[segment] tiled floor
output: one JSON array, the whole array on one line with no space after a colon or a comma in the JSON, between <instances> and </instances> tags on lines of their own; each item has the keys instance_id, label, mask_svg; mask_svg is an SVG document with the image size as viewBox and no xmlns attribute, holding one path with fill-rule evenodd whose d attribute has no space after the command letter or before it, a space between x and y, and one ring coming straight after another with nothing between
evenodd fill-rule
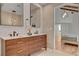
<instances>
[{"instance_id":1,"label":"tiled floor","mask_svg":"<svg viewBox=\"0 0 79 59\"><path fill-rule=\"evenodd\" d=\"M36 54L32 54L32 56L71 56L71 55L66 53L55 50L50 49L48 48L46 52L45 50L35 53Z\"/></svg>"}]
</instances>

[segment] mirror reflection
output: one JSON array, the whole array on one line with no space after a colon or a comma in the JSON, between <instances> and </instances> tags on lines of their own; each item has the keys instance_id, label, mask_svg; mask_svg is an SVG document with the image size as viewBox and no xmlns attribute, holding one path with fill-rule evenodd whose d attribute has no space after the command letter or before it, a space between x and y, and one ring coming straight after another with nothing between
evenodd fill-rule
<instances>
[{"instance_id":1,"label":"mirror reflection","mask_svg":"<svg viewBox=\"0 0 79 59\"><path fill-rule=\"evenodd\" d=\"M15 26L19 26L23 25L23 4L21 3L2 3L0 4L1 8L1 11L0 9L1 13L0 16L1 14L0 18L1 17L0 21L0 25L8 25Z\"/></svg>"},{"instance_id":2,"label":"mirror reflection","mask_svg":"<svg viewBox=\"0 0 79 59\"><path fill-rule=\"evenodd\" d=\"M30 6L31 12L31 18L30 23L32 27L40 28L40 9L37 5L33 3L33 5L31 2Z\"/></svg>"}]
</instances>

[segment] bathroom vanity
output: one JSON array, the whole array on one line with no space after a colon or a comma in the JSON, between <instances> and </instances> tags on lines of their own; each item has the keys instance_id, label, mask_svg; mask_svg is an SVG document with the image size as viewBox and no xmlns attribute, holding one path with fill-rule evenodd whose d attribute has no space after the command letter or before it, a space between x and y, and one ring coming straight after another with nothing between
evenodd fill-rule
<instances>
[{"instance_id":1,"label":"bathroom vanity","mask_svg":"<svg viewBox=\"0 0 79 59\"><path fill-rule=\"evenodd\" d=\"M46 34L42 34L44 35L36 35L28 36L24 37L26 36L22 37L14 38L11 39L11 38L3 40L3 47L5 47L1 50L3 50L3 54L1 55L10 56L26 56L31 55L31 54L41 50L41 49L45 48L46 51L47 47L47 38Z\"/></svg>"},{"instance_id":2,"label":"bathroom vanity","mask_svg":"<svg viewBox=\"0 0 79 59\"><path fill-rule=\"evenodd\" d=\"M19 38L7 39L3 41L4 43L4 48L6 49L3 49L3 55L8 56L24 56L31 55L31 54L41 50L43 48L45 48L46 51L47 47L47 36L45 35L37 35L35 36L21 37Z\"/></svg>"}]
</instances>

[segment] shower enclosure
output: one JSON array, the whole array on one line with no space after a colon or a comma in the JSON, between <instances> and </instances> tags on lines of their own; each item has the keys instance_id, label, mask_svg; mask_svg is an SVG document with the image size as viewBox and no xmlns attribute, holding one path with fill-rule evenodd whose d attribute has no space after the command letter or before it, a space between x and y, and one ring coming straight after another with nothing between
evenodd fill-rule
<instances>
[{"instance_id":1,"label":"shower enclosure","mask_svg":"<svg viewBox=\"0 0 79 59\"><path fill-rule=\"evenodd\" d=\"M55 8L55 48L58 50L71 54L78 55L79 54L79 50L78 52L79 49L78 46L79 48L79 38L78 40L79 34L79 5L78 4L74 4L70 3L72 4L63 4Z\"/></svg>"}]
</instances>

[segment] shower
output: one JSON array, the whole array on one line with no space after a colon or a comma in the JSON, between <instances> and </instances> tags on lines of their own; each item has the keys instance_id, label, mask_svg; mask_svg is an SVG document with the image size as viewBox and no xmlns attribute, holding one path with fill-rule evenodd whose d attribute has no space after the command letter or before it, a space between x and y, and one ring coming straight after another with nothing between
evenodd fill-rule
<instances>
[{"instance_id":1,"label":"shower","mask_svg":"<svg viewBox=\"0 0 79 59\"><path fill-rule=\"evenodd\" d=\"M78 34L79 30L79 4L73 4L69 3L71 4L62 4L62 5L57 7L56 9L55 7L55 48L59 50L63 51L67 53L77 55L78 52L79 54L78 49L79 46L78 45L79 39L78 41L79 32Z\"/></svg>"}]
</instances>

